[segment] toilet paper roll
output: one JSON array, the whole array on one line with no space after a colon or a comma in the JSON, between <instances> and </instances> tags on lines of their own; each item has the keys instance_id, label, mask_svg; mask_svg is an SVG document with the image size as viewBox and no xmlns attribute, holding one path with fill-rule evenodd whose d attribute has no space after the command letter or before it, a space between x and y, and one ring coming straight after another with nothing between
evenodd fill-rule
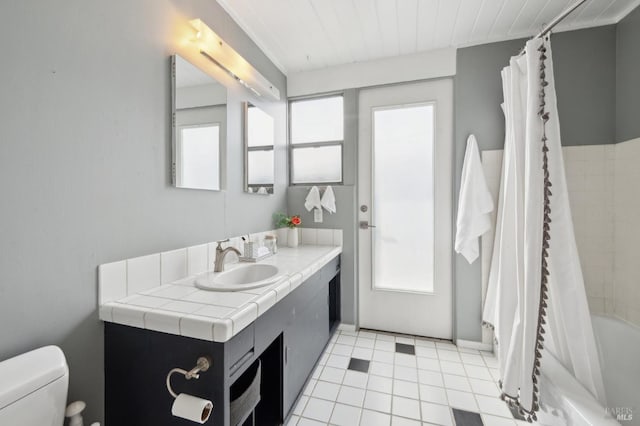
<instances>
[{"instance_id":1,"label":"toilet paper roll","mask_svg":"<svg viewBox=\"0 0 640 426\"><path fill-rule=\"evenodd\" d=\"M171 409L172 415L178 417L198 423L203 424L208 420L213 409L213 405L211 401L200 398L190 395L181 393L175 399Z\"/></svg>"}]
</instances>

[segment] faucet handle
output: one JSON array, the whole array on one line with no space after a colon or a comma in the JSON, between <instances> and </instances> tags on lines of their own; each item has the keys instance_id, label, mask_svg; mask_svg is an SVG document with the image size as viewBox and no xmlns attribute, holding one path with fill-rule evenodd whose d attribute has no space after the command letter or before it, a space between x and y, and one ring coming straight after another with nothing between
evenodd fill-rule
<instances>
[{"instance_id":1,"label":"faucet handle","mask_svg":"<svg viewBox=\"0 0 640 426\"><path fill-rule=\"evenodd\" d=\"M227 242L228 242L231 240L228 238L224 240L217 241L217 249L222 250L222 245L220 244Z\"/></svg>"}]
</instances>

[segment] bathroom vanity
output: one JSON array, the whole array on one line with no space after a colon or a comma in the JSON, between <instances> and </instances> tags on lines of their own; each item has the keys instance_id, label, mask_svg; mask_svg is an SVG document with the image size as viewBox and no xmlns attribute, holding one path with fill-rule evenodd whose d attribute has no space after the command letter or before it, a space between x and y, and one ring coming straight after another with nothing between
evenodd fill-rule
<instances>
[{"instance_id":1,"label":"bathroom vanity","mask_svg":"<svg viewBox=\"0 0 640 426\"><path fill-rule=\"evenodd\" d=\"M209 357L212 365L196 379L186 380L182 374L172 374L170 384L176 394L185 393L209 400L214 404L211 416L205 424L230 426L232 419L246 419L239 424L280 425L289 415L340 318L340 247L302 247L283 251L270 262L282 266L286 271L285 278L275 284L252 290L255 297L235 309L244 312L255 310L255 317L237 316L232 312L219 319L211 318L208 335L188 336L190 327L179 327L174 332L169 325L166 332L148 329L146 322L133 326L126 321L127 316L116 314L120 308L151 312L150 318L160 315L163 309L126 306L131 297L101 305L101 318L105 320L105 417L107 425L187 425L195 423L170 415L173 401L166 384L167 374L176 367L188 370L194 367L199 357ZM260 402L254 408L235 407L231 414L233 402L245 397L259 382ZM179 315L178 325L184 320L185 326L194 314L166 312L165 319L170 325ZM215 299L216 292L190 291L191 300L201 294ZM217 292L227 295L240 292Z\"/></svg>"}]
</instances>

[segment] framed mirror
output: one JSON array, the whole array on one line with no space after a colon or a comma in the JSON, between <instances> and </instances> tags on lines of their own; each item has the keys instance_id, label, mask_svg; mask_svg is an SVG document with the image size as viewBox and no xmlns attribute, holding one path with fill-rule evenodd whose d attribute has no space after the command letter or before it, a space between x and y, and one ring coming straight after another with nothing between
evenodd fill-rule
<instances>
[{"instance_id":1,"label":"framed mirror","mask_svg":"<svg viewBox=\"0 0 640 426\"><path fill-rule=\"evenodd\" d=\"M273 194L275 174L274 149L275 130L273 117L251 103L244 102L244 131L245 161L245 192L256 194L265 195Z\"/></svg>"},{"instance_id":2,"label":"framed mirror","mask_svg":"<svg viewBox=\"0 0 640 426\"><path fill-rule=\"evenodd\" d=\"M212 190L221 190L221 150L226 141L227 103L227 87L177 54L171 57L172 83L172 144L173 151L172 166L172 178L174 186L181 188Z\"/></svg>"}]
</instances>

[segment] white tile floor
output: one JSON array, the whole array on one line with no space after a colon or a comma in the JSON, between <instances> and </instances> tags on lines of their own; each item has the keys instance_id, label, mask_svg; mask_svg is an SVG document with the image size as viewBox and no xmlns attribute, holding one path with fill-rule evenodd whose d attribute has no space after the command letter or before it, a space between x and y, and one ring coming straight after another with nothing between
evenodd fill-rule
<instances>
[{"instance_id":1,"label":"white tile floor","mask_svg":"<svg viewBox=\"0 0 640 426\"><path fill-rule=\"evenodd\" d=\"M454 421L451 407L480 413L485 426L503 426L530 425L525 422L514 420L505 403L499 399L497 362L491 353L461 348L449 343L407 336L367 331L352 332L342 330L335 333L320 360L287 425L389 426L432 425L454 426ZM370 361L368 374L347 369L351 357ZM395 343L415 345L415 356L395 352Z\"/></svg>"}]
</instances>

